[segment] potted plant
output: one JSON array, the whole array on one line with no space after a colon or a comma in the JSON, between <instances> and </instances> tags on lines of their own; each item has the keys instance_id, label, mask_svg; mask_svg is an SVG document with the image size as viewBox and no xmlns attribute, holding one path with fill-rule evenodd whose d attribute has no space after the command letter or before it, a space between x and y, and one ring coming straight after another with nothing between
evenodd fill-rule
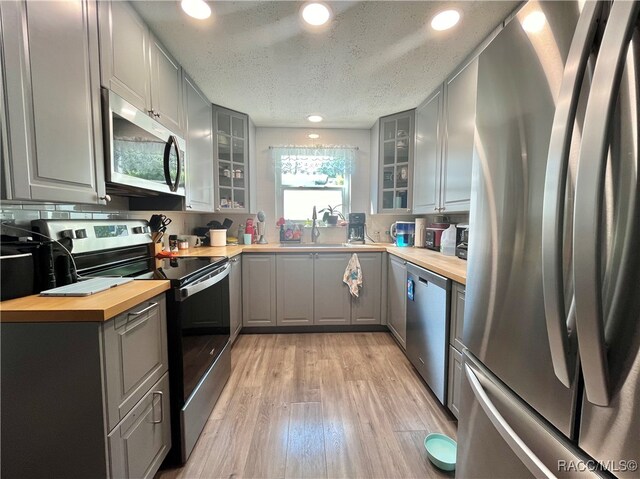
<instances>
[{"instance_id":1,"label":"potted plant","mask_svg":"<svg viewBox=\"0 0 640 479\"><path fill-rule=\"evenodd\" d=\"M324 213L322 218L325 224L336 226L339 218L345 220L344 215L337 209L343 205L338 205L334 206L328 205L328 207L320 210L320 213Z\"/></svg>"}]
</instances>

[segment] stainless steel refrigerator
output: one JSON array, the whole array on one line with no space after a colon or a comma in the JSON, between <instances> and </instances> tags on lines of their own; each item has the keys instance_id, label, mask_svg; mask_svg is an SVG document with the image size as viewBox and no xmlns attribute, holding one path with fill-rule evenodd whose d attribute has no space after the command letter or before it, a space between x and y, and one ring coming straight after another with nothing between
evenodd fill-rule
<instances>
[{"instance_id":1,"label":"stainless steel refrigerator","mask_svg":"<svg viewBox=\"0 0 640 479\"><path fill-rule=\"evenodd\" d=\"M470 241L463 338L466 348L463 358L456 478L500 478L614 476L622 478L640 477L640 317L640 208L639 187L640 33L640 2L615 0L611 2L531 1L525 4L479 57Z\"/></svg>"}]
</instances>

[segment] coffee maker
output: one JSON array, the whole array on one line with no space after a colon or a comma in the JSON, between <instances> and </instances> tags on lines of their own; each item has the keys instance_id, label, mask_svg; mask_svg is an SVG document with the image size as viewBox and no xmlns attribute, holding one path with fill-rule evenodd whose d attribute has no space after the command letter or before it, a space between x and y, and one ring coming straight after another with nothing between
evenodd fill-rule
<instances>
[{"instance_id":1,"label":"coffee maker","mask_svg":"<svg viewBox=\"0 0 640 479\"><path fill-rule=\"evenodd\" d=\"M347 242L351 244L365 244L365 213L349 213L349 220L347 234Z\"/></svg>"},{"instance_id":2,"label":"coffee maker","mask_svg":"<svg viewBox=\"0 0 640 479\"><path fill-rule=\"evenodd\" d=\"M469 224L459 224L455 227L457 228L456 247L456 256L462 259L467 260L468 247L469 235Z\"/></svg>"}]
</instances>

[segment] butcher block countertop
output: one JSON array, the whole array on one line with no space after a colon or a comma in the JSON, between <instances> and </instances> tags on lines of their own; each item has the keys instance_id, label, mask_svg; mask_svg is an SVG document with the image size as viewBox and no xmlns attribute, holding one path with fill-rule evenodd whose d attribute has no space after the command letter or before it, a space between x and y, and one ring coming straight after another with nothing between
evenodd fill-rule
<instances>
[{"instance_id":1,"label":"butcher block countertop","mask_svg":"<svg viewBox=\"0 0 640 479\"><path fill-rule=\"evenodd\" d=\"M104 322L151 298L168 290L170 286L169 280L135 280L133 281L86 297L44 297L37 295L33 295L0 302L0 321L4 323L15 322Z\"/></svg>"},{"instance_id":2,"label":"butcher block countertop","mask_svg":"<svg viewBox=\"0 0 640 479\"><path fill-rule=\"evenodd\" d=\"M329 253L334 252L383 252L387 250L386 245L361 245L339 246L325 247L312 244L306 244L291 246L282 246L278 243L272 243L270 244L262 244L242 245L215 247L205 246L179 251L177 256L199 256L203 257L212 256L224 256L231 257L236 256L242 253L292 253L325 252Z\"/></svg>"},{"instance_id":3,"label":"butcher block countertop","mask_svg":"<svg viewBox=\"0 0 640 479\"><path fill-rule=\"evenodd\" d=\"M405 247L387 246L386 250L391 254L448 278L461 284L466 285L466 280L467 262L455 256L447 256L432 250L421 248Z\"/></svg>"},{"instance_id":4,"label":"butcher block countertop","mask_svg":"<svg viewBox=\"0 0 640 479\"><path fill-rule=\"evenodd\" d=\"M278 243L262 245L258 244L216 247L201 247L180 251L178 256L225 256L232 257L244 253L294 253L323 252L327 253L338 252L387 252L459 283L466 285L466 276L467 262L454 256L446 256L438 252L422 248L404 247L398 247L388 244L374 244L324 247L312 244L306 244L302 246L282 246Z\"/></svg>"}]
</instances>

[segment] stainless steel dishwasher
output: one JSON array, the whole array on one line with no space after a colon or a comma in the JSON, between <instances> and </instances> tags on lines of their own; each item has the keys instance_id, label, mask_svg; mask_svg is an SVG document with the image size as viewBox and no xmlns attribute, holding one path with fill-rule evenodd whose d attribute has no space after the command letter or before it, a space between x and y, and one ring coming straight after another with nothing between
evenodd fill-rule
<instances>
[{"instance_id":1,"label":"stainless steel dishwasher","mask_svg":"<svg viewBox=\"0 0 640 479\"><path fill-rule=\"evenodd\" d=\"M409 359L442 404L446 404L448 323L450 298L451 282L446 278L409 263L407 267L407 319L406 352Z\"/></svg>"}]
</instances>

